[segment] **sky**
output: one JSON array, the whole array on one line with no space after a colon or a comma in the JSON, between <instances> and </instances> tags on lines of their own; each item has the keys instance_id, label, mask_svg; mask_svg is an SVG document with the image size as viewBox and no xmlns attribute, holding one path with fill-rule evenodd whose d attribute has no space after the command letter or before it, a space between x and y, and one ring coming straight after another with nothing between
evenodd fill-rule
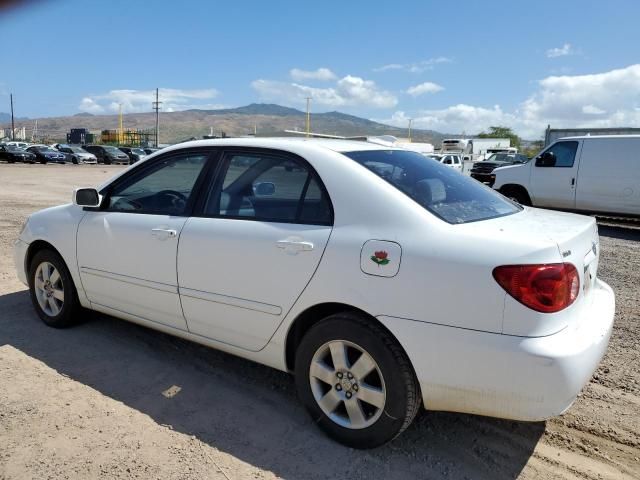
<instances>
[{"instance_id":1,"label":"sky","mask_svg":"<svg viewBox=\"0 0 640 480\"><path fill-rule=\"evenodd\" d=\"M0 8L0 112L9 112L9 92L14 94L16 116L39 117L92 113L116 113L121 103L124 113L150 111L155 87L160 89L163 111L236 107L256 102L275 103L305 110L305 97L311 97L311 112L339 111L402 127L412 118L413 126L448 133L475 134L493 125L509 126L526 139L541 139L545 127L597 127L640 126L640 3L636 0L610 0L605 4L572 0L504 1L332 1L313 2L287 1L126 1L32 0Z\"/></svg>"}]
</instances>

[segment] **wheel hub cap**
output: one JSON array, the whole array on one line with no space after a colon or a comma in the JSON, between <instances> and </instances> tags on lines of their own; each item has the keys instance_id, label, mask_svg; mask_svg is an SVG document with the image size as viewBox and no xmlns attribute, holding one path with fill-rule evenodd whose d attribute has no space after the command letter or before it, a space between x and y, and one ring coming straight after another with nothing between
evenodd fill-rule
<instances>
[{"instance_id":1,"label":"wheel hub cap","mask_svg":"<svg viewBox=\"0 0 640 480\"><path fill-rule=\"evenodd\" d=\"M349 429L360 429L368 427L375 423L383 412L386 401L386 388L380 369L372 356L357 344L343 340L334 340L322 345L313 356L309 372L309 380L313 395L320 409L335 423Z\"/></svg>"}]
</instances>

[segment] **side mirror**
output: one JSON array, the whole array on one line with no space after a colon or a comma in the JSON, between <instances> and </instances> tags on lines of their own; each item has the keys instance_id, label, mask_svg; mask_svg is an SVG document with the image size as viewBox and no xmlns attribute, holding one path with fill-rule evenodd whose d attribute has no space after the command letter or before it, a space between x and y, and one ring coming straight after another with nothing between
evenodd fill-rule
<instances>
[{"instance_id":1,"label":"side mirror","mask_svg":"<svg viewBox=\"0 0 640 480\"><path fill-rule=\"evenodd\" d=\"M555 154L551 151L546 151L536 158L536 166L543 167L554 167L556 164L556 158Z\"/></svg>"},{"instance_id":2,"label":"side mirror","mask_svg":"<svg viewBox=\"0 0 640 480\"><path fill-rule=\"evenodd\" d=\"M98 192L95 188L79 188L74 190L73 197L73 204L84 207L98 207L100 204L100 196Z\"/></svg>"},{"instance_id":3,"label":"side mirror","mask_svg":"<svg viewBox=\"0 0 640 480\"><path fill-rule=\"evenodd\" d=\"M254 184L253 189L256 196L270 196L275 194L276 189L274 183L270 182L263 182Z\"/></svg>"}]
</instances>

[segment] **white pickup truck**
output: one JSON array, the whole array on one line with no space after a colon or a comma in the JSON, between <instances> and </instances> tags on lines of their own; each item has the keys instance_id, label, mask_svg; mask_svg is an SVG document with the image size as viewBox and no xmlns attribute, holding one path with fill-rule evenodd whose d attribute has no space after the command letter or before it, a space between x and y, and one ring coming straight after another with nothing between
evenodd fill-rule
<instances>
[{"instance_id":1,"label":"white pickup truck","mask_svg":"<svg viewBox=\"0 0 640 480\"><path fill-rule=\"evenodd\" d=\"M493 188L522 204L567 210L625 216L640 216L640 135L626 135L622 136L592 136L570 137L560 139L548 147L532 160L524 164L506 166L494 169L495 179Z\"/></svg>"}]
</instances>

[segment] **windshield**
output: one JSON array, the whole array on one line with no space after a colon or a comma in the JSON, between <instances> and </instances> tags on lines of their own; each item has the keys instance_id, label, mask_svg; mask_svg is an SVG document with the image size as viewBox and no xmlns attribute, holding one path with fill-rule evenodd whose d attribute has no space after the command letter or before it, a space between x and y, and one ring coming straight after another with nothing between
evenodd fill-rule
<instances>
[{"instance_id":1,"label":"windshield","mask_svg":"<svg viewBox=\"0 0 640 480\"><path fill-rule=\"evenodd\" d=\"M112 146L104 146L105 151L112 153L120 154L123 153L123 152L116 148Z\"/></svg>"},{"instance_id":2,"label":"windshield","mask_svg":"<svg viewBox=\"0 0 640 480\"><path fill-rule=\"evenodd\" d=\"M83 148L79 147L68 147L68 151L69 150L74 153L88 153Z\"/></svg>"},{"instance_id":3,"label":"windshield","mask_svg":"<svg viewBox=\"0 0 640 480\"><path fill-rule=\"evenodd\" d=\"M143 150L139 148L135 148L131 149L132 152L139 155L146 155L146 152Z\"/></svg>"},{"instance_id":4,"label":"windshield","mask_svg":"<svg viewBox=\"0 0 640 480\"><path fill-rule=\"evenodd\" d=\"M58 152L50 147L46 146L41 146L43 147L35 147L38 151L43 152L49 152L58 153Z\"/></svg>"},{"instance_id":5,"label":"windshield","mask_svg":"<svg viewBox=\"0 0 640 480\"><path fill-rule=\"evenodd\" d=\"M529 159L524 155L518 154L496 153L487 158L485 161L492 162L503 163L507 162L514 163L526 163Z\"/></svg>"},{"instance_id":6,"label":"windshield","mask_svg":"<svg viewBox=\"0 0 640 480\"><path fill-rule=\"evenodd\" d=\"M513 214L522 208L509 201L496 192L470 177L460 174L451 168L413 152L394 150L344 152L344 154L385 180L404 193L430 212L449 223L458 224L488 219Z\"/></svg>"}]
</instances>

